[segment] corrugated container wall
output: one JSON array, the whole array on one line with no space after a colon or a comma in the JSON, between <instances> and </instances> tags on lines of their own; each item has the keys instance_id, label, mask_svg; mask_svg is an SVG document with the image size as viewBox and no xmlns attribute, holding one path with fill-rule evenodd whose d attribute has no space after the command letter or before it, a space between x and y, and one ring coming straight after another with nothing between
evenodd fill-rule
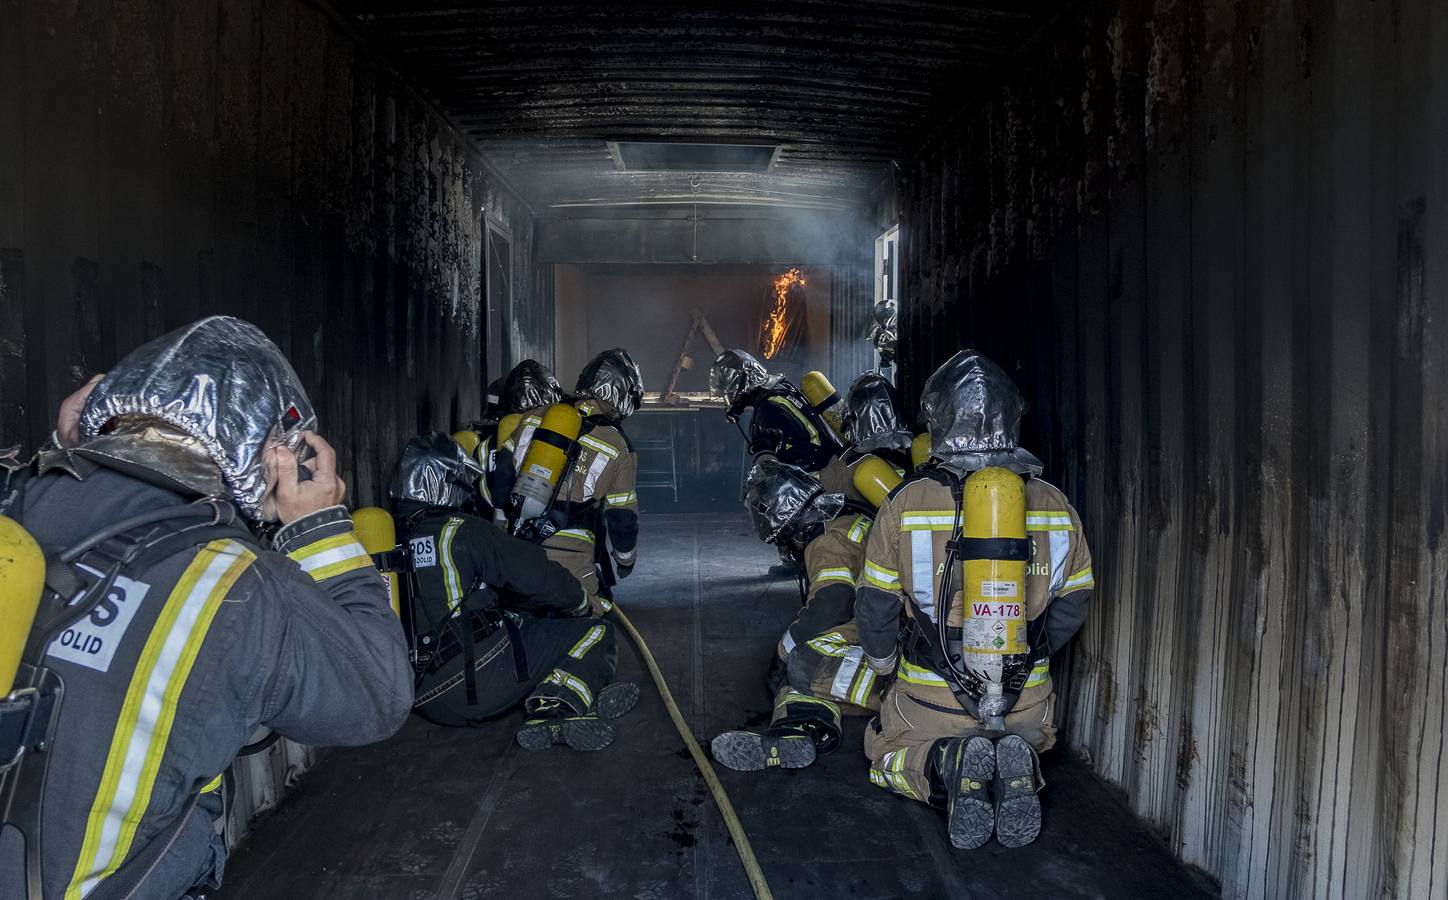
<instances>
[{"instance_id":1,"label":"corrugated container wall","mask_svg":"<svg viewBox=\"0 0 1448 900\"><path fill-rule=\"evenodd\" d=\"M1227 897L1448 897L1448 756L1444 733L1448 659L1448 548L1444 541L1448 445L1448 27L1448 5L1426 1L1122 0L1082 4L1055 23L1005 69L1007 80L939 132L903 171L897 194L905 240L905 395L954 349L974 344L1012 369L1033 405L1027 437L1083 514L1097 561L1098 596L1072 658L1069 739L1187 859L1221 878Z\"/></svg>"},{"instance_id":2,"label":"corrugated container wall","mask_svg":"<svg viewBox=\"0 0 1448 900\"><path fill-rule=\"evenodd\" d=\"M479 413L481 394L483 212L531 239L531 214L496 182L449 126L320 7L297 0L0 0L0 445L36 446L51 429L58 402L77 384L151 337L206 314L227 313L253 320L283 347L317 404L323 435L336 445L353 503L379 503L402 443L418 428L450 426ZM249 762L233 823L240 826L254 807L270 805L312 756L305 748L281 745ZM528 271L532 260L514 257L514 271Z\"/></svg>"}]
</instances>

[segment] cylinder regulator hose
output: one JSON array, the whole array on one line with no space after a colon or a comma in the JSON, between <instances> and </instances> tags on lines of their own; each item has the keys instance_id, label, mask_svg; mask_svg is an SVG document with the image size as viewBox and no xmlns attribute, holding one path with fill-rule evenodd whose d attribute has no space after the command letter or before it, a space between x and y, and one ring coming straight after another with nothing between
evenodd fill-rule
<instances>
[{"instance_id":1,"label":"cylinder regulator hose","mask_svg":"<svg viewBox=\"0 0 1448 900\"><path fill-rule=\"evenodd\" d=\"M757 900L772 900L772 894L743 827L713 767L689 728L647 644L620 607L615 602L613 611L640 653L658 690L673 723L710 790L724 820Z\"/></svg>"}]
</instances>

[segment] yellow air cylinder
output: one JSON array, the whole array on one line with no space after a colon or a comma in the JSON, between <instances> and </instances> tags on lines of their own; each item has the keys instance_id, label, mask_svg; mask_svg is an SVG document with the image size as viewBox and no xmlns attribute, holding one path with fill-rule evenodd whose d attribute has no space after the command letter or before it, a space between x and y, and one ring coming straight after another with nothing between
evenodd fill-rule
<instances>
[{"instance_id":1,"label":"yellow air cylinder","mask_svg":"<svg viewBox=\"0 0 1448 900\"><path fill-rule=\"evenodd\" d=\"M476 458L477 449L481 442L481 437L477 432L470 429L463 429L454 432L452 435L453 440L461 446L470 457Z\"/></svg>"},{"instance_id":2,"label":"yellow air cylinder","mask_svg":"<svg viewBox=\"0 0 1448 900\"><path fill-rule=\"evenodd\" d=\"M894 467L879 457L872 454L865 457L853 467L852 478L856 490L877 510L882 506L887 496L903 479Z\"/></svg>"},{"instance_id":3,"label":"yellow air cylinder","mask_svg":"<svg viewBox=\"0 0 1448 900\"><path fill-rule=\"evenodd\" d=\"M394 520L386 510L379 507L365 507L357 510L352 514L354 531L364 549L370 554L387 553L397 548L397 538ZM400 615L400 597L397 573L391 572L382 573L389 584L391 606L394 612Z\"/></svg>"},{"instance_id":4,"label":"yellow air cylinder","mask_svg":"<svg viewBox=\"0 0 1448 900\"><path fill-rule=\"evenodd\" d=\"M0 696L10 694L44 589L45 565L44 555L36 542L19 523L9 518L0 516Z\"/></svg>"},{"instance_id":5,"label":"yellow air cylinder","mask_svg":"<svg viewBox=\"0 0 1448 900\"><path fill-rule=\"evenodd\" d=\"M988 558L962 560L962 646L965 667L986 676L986 691L979 708L986 720L1002 716L1006 710L1002 691L1006 666L1020 661L1008 658L1028 656L1027 622L1025 612L1025 561ZM1000 467L987 467L971 474L965 481L963 503L963 536L968 547L971 539L1026 539L1025 484L1021 476Z\"/></svg>"},{"instance_id":6,"label":"yellow air cylinder","mask_svg":"<svg viewBox=\"0 0 1448 900\"><path fill-rule=\"evenodd\" d=\"M566 403L551 405L544 413L541 422L534 431L521 464L517 468L517 477L513 490L518 511L515 525L538 518L546 513L556 487L563 476L572 444L577 440L582 424L582 417L576 408Z\"/></svg>"},{"instance_id":7,"label":"yellow air cylinder","mask_svg":"<svg viewBox=\"0 0 1448 900\"><path fill-rule=\"evenodd\" d=\"M918 470L929 460L931 452L931 439L929 433L925 432L915 436L911 443L910 454L912 470Z\"/></svg>"},{"instance_id":8,"label":"yellow air cylinder","mask_svg":"<svg viewBox=\"0 0 1448 900\"><path fill-rule=\"evenodd\" d=\"M843 426L840 413L844 403L830 381L821 371L809 371L802 377L801 390L815 412L821 416L838 437L843 435Z\"/></svg>"},{"instance_id":9,"label":"yellow air cylinder","mask_svg":"<svg viewBox=\"0 0 1448 900\"><path fill-rule=\"evenodd\" d=\"M515 436L522 422L523 416L518 413L511 413L502 417L498 426L496 445L501 448L506 444L511 448L511 442Z\"/></svg>"}]
</instances>

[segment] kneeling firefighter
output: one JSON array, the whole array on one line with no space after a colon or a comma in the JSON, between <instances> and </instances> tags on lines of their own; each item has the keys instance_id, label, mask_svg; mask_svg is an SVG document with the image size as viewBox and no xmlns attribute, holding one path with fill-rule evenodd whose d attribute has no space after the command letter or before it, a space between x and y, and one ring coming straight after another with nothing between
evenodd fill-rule
<instances>
[{"instance_id":1,"label":"kneeling firefighter","mask_svg":"<svg viewBox=\"0 0 1448 900\"><path fill-rule=\"evenodd\" d=\"M930 433L933 464L898 488L880 511L866 547L864 577L856 596L856 614L867 662L879 674L897 673L878 716L865 731L873 784L945 809L950 842L958 848L980 847L994 834L1008 848L1033 842L1040 829L1038 753L1056 742L1050 656L1074 635L1084 621L1094 582L1090 555L1078 515L1058 489L1038 478L1042 463L1017 445L1024 400L1004 370L978 353L967 349L948 360L925 384L920 407ZM903 606L908 636L900 647L898 621Z\"/></svg>"},{"instance_id":2,"label":"kneeling firefighter","mask_svg":"<svg viewBox=\"0 0 1448 900\"><path fill-rule=\"evenodd\" d=\"M842 714L870 715L879 710L881 682L864 662L854 618L855 587L863 564L864 544L873 522L874 507L825 491L813 475L765 455L754 466L747 481L745 501L760 538L801 558L807 579L806 604L780 639L767 682L775 700L771 725L762 732L732 731L715 736L710 747L715 759L729 768L748 772L772 767L801 768L813 762L817 754L833 751L840 743ZM889 485L899 480L892 469L877 458L861 466L867 477L886 479L877 492L861 484L879 503Z\"/></svg>"},{"instance_id":3,"label":"kneeling firefighter","mask_svg":"<svg viewBox=\"0 0 1448 900\"><path fill-rule=\"evenodd\" d=\"M436 431L414 437L405 448L391 491L398 509L400 545L406 550L411 584L413 643L418 674L415 708L426 719L447 726L479 725L524 703L527 716L516 737L524 749L541 750L560 742L580 751L607 747L615 737L612 721L631 709L639 697L636 684L611 682L617 659L615 636L610 625L588 618L588 597L578 581L533 544L506 535L488 521L460 512L479 473L476 463L448 436Z\"/></svg>"},{"instance_id":4,"label":"kneeling firefighter","mask_svg":"<svg viewBox=\"0 0 1448 900\"><path fill-rule=\"evenodd\" d=\"M827 490L844 493L848 498L859 501L865 499L855 490L856 468L866 459L877 458L886 462L902 477L912 469L910 450L913 434L904 426L897 393L893 385L878 371L868 371L857 377L852 383L842 404L841 429L846 446L843 452L832 458L820 473L820 480Z\"/></svg>"},{"instance_id":5,"label":"kneeling firefighter","mask_svg":"<svg viewBox=\"0 0 1448 900\"><path fill-rule=\"evenodd\" d=\"M173 897L218 886L227 850L216 826L223 812L222 775L259 725L309 745L359 745L389 737L404 721L413 696L404 636L372 559L355 538L332 448L316 434L313 407L287 360L258 328L232 318L213 316L156 339L126 356L81 401L79 392L63 405L56 448L42 452L32 466L8 473L0 513L19 521L45 551L45 594L28 639L19 684L37 689L0 702L0 791L7 829L0 839L0 897Z\"/></svg>"},{"instance_id":6,"label":"kneeling firefighter","mask_svg":"<svg viewBox=\"0 0 1448 900\"><path fill-rule=\"evenodd\" d=\"M498 404L500 420L495 432L483 439L471 454L484 470L477 484L481 500L478 513L481 517L491 519L502 511L512 487L514 464L511 445L506 444L523 416L534 411L540 411L563 400L563 391L554 374L544 365L534 359L525 359L511 370L501 386Z\"/></svg>"},{"instance_id":7,"label":"kneeling firefighter","mask_svg":"<svg viewBox=\"0 0 1448 900\"><path fill-rule=\"evenodd\" d=\"M511 533L543 545L548 555L577 577L587 591L594 616L610 610L611 589L618 579L630 575L637 561L638 507L636 488L637 456L621 424L643 404L643 384L640 370L625 349L614 349L598 354L579 374L573 404L560 403L524 416L508 446L517 462L517 477L510 494L506 523Z\"/></svg>"},{"instance_id":8,"label":"kneeling firefighter","mask_svg":"<svg viewBox=\"0 0 1448 900\"><path fill-rule=\"evenodd\" d=\"M820 404L811 403L800 390L779 376L771 375L757 359L743 350L726 350L715 359L710 372L711 392L727 401L726 417L737 425L745 410L753 409L747 436L750 454L770 453L783 462L814 472L822 470L841 449L838 438L822 416L821 410L830 408L838 398L823 398Z\"/></svg>"}]
</instances>

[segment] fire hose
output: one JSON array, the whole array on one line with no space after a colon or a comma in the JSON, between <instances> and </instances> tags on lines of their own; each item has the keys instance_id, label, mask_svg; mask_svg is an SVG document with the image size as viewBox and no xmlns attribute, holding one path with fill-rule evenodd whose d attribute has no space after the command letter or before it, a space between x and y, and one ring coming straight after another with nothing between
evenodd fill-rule
<instances>
[{"instance_id":1,"label":"fire hose","mask_svg":"<svg viewBox=\"0 0 1448 900\"><path fill-rule=\"evenodd\" d=\"M772 894L743 827L716 772L686 723L648 645L619 606L615 603L613 611L637 648L657 688L673 723L710 790L724 820L757 900L772 900Z\"/></svg>"}]
</instances>

